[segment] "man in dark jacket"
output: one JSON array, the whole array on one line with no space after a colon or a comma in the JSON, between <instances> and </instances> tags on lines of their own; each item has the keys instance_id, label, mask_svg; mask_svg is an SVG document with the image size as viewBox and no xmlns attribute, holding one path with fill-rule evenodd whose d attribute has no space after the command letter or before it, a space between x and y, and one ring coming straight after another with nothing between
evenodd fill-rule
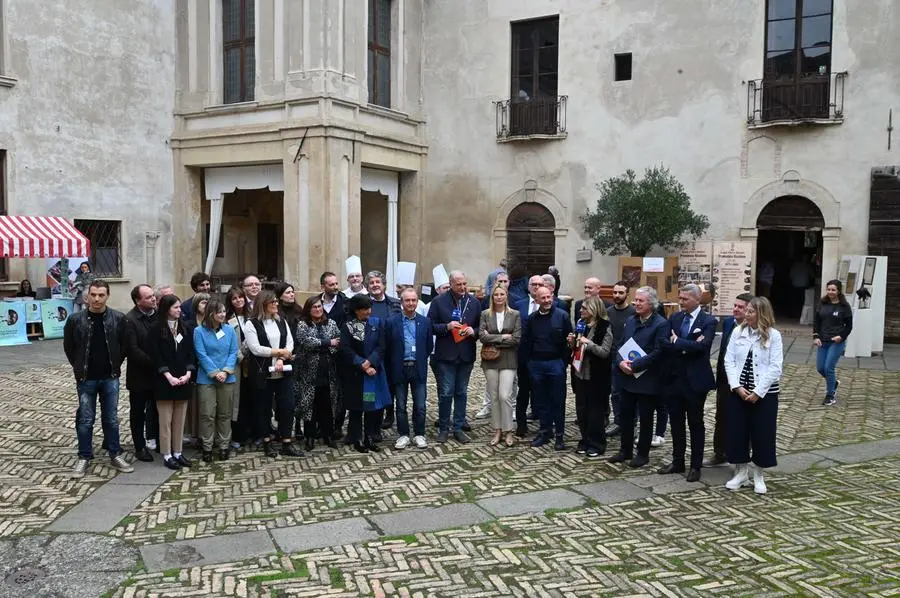
<instances>
[{"instance_id":1,"label":"man in dark jacket","mask_svg":"<svg viewBox=\"0 0 900 598\"><path fill-rule=\"evenodd\" d=\"M130 426L137 459L148 462L154 461L149 448L157 449L158 427L158 417L153 392L157 374L157 368L151 357L148 336L155 317L157 302L153 289L148 285L141 284L134 287L130 294L135 307L125 315L123 321L124 356L128 362L126 378L126 387L129 392L130 414ZM152 442L153 446L147 446Z\"/></svg>"},{"instance_id":2,"label":"man in dark jacket","mask_svg":"<svg viewBox=\"0 0 900 598\"><path fill-rule=\"evenodd\" d=\"M385 291L385 279L383 273L377 270L368 272L365 278L365 286L372 303L372 316L376 317L386 323L393 317L401 313L400 299L388 296ZM391 405L384 409L384 418L381 424L381 429L390 429L394 422L394 406L395 400L393 383L389 379L389 387L391 395ZM375 437L376 442L382 439L379 437Z\"/></svg>"},{"instance_id":3,"label":"man in dark jacket","mask_svg":"<svg viewBox=\"0 0 900 598\"><path fill-rule=\"evenodd\" d=\"M669 323L655 311L658 304L657 292L651 287L641 287L636 291L634 302L635 314L626 321L621 348L633 340L639 348L630 352L626 360L617 352L615 356L616 363L621 373L621 419L624 424L621 431L621 447L619 452L608 460L613 463L628 461L630 467L640 467L648 464L654 409L657 397L661 391L664 380L663 344L669 340ZM639 440L635 457L633 444L634 436L633 427L628 424L634 420L635 410L639 411L640 423Z\"/></svg>"},{"instance_id":4,"label":"man in dark jacket","mask_svg":"<svg viewBox=\"0 0 900 598\"><path fill-rule=\"evenodd\" d=\"M469 443L470 439L463 430L465 423L468 386L476 355L476 341L481 314L480 303L475 297L467 292L467 277L462 271L454 271L449 274L451 290L436 297L429 305L429 318L432 322L436 337L434 360L439 382L439 412L440 422L439 443L449 440L451 407L453 412L454 437L461 443Z\"/></svg>"},{"instance_id":5,"label":"man in dark jacket","mask_svg":"<svg viewBox=\"0 0 900 598\"><path fill-rule=\"evenodd\" d=\"M550 442L555 435L555 450L565 450L564 437L566 383L566 364L569 352L567 338L572 329L569 317L565 311L553 307L554 296L549 286L545 285L538 289L534 297L540 308L528 317L523 326L521 358L525 360L530 378L534 408L540 420L540 430L530 446L539 447Z\"/></svg>"},{"instance_id":6,"label":"man in dark jacket","mask_svg":"<svg viewBox=\"0 0 900 598\"><path fill-rule=\"evenodd\" d=\"M198 272L193 274L190 280L190 285L194 293L205 293L209 294L211 291L211 281L210 276L203 272ZM182 319L187 322L195 322L192 303L193 296L182 300Z\"/></svg>"},{"instance_id":7,"label":"man in dark jacket","mask_svg":"<svg viewBox=\"0 0 900 598\"><path fill-rule=\"evenodd\" d=\"M99 395L104 439L111 458L112 466L120 472L131 473L134 467L122 456L117 415L119 395L119 379L122 361L121 325L123 314L106 306L109 296L109 284L102 280L96 279L90 283L87 294L88 309L72 314L66 322L64 329L64 352L73 369L79 401L76 417L76 431L78 439L78 458L71 476L79 479L84 476L93 456L92 440L97 400Z\"/></svg>"},{"instance_id":8,"label":"man in dark jacket","mask_svg":"<svg viewBox=\"0 0 900 598\"><path fill-rule=\"evenodd\" d=\"M696 284L687 284L679 290L680 311L669 318L670 338L663 346L667 356L669 408L673 445L672 462L657 472L661 474L684 473L687 442L685 430L685 418L690 434L691 461L686 481L695 482L700 480L705 436L703 413L706 396L716 385L710 362L710 354L717 324L716 319L702 310L700 305L701 291Z\"/></svg>"},{"instance_id":9,"label":"man in dark jacket","mask_svg":"<svg viewBox=\"0 0 900 598\"><path fill-rule=\"evenodd\" d=\"M336 273L326 271L320 277L321 296L324 309L329 318L333 320L339 327L347 320L346 306L346 298L340 290L340 284Z\"/></svg>"},{"instance_id":10,"label":"man in dark jacket","mask_svg":"<svg viewBox=\"0 0 900 598\"><path fill-rule=\"evenodd\" d=\"M619 280L613 287L612 293L613 297L613 303L607 310L613 336L613 343L611 352L614 357L618 349L625 340L624 335L625 325L629 318L634 315L634 308L628 301L629 286L625 280ZM608 437L620 435L622 422L621 415L621 382L622 374L617 365L615 359L612 359L612 375L610 404L614 422L605 430Z\"/></svg>"}]
</instances>

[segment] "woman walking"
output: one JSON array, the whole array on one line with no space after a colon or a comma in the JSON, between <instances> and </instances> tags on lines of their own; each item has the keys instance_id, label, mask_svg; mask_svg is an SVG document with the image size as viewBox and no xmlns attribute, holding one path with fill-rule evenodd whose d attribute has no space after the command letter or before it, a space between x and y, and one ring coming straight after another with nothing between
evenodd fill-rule
<instances>
[{"instance_id":1,"label":"woman walking","mask_svg":"<svg viewBox=\"0 0 900 598\"><path fill-rule=\"evenodd\" d=\"M852 308L842 292L842 283L838 280L830 280L826 286L826 291L814 315L814 343L817 348L816 366L818 373L826 379L826 393L822 405L829 406L836 404L837 387L841 384L836 377L836 365L844 353L847 339L852 330L853 320Z\"/></svg>"},{"instance_id":2,"label":"woman walking","mask_svg":"<svg viewBox=\"0 0 900 598\"><path fill-rule=\"evenodd\" d=\"M317 435L329 448L337 448L333 435L333 417L338 401L338 382L336 357L340 343L340 331L337 324L325 314L321 296L315 295L306 300L296 330L296 377L298 401L296 408L297 421L304 421L306 449L313 450Z\"/></svg>"},{"instance_id":3,"label":"woman walking","mask_svg":"<svg viewBox=\"0 0 900 598\"><path fill-rule=\"evenodd\" d=\"M733 331L725 358L725 368L732 393L727 402L728 460L735 465L735 476L724 485L731 490L736 490L752 481L756 494L766 494L763 469L776 466L776 432L779 390L783 359L781 334L774 327L775 323L773 310L768 298L756 297L747 305L744 321Z\"/></svg>"},{"instance_id":4,"label":"woman walking","mask_svg":"<svg viewBox=\"0 0 900 598\"><path fill-rule=\"evenodd\" d=\"M387 332L379 319L371 316L372 302L368 295L358 294L347 300L348 318L341 328L339 372L343 391L344 407L349 411L348 440L358 452L380 451L374 440L380 432L380 413L391 401L384 366Z\"/></svg>"},{"instance_id":5,"label":"woman walking","mask_svg":"<svg viewBox=\"0 0 900 598\"><path fill-rule=\"evenodd\" d=\"M611 388L611 350L613 339L610 323L602 300L596 297L590 297L582 303L580 318L576 326L576 332L568 338L573 351L572 381L575 391L577 419L581 435L576 452L591 458L600 457L606 450L605 420L607 416L607 401Z\"/></svg>"},{"instance_id":6,"label":"woman walking","mask_svg":"<svg viewBox=\"0 0 900 598\"><path fill-rule=\"evenodd\" d=\"M518 367L517 350L521 337L521 318L519 312L510 308L508 301L508 293L505 287L497 284L491 294L488 308L481 313L479 331L479 337L482 343L481 356L481 364L486 380L486 390L489 400L491 421L495 433L489 444L493 446L499 445L505 433L505 444L510 447L515 445L516 440L513 416L515 412L515 398L513 388Z\"/></svg>"},{"instance_id":7,"label":"woman walking","mask_svg":"<svg viewBox=\"0 0 900 598\"><path fill-rule=\"evenodd\" d=\"M194 345L198 363L197 382L198 387L200 435L204 462L212 462L214 448L218 447L220 460L227 460L229 456L231 435L231 422L236 378L235 374L239 350L236 336L232 327L226 323L227 312L224 303L216 299L212 299L207 304L201 325L194 330Z\"/></svg>"},{"instance_id":8,"label":"woman walking","mask_svg":"<svg viewBox=\"0 0 900 598\"><path fill-rule=\"evenodd\" d=\"M231 427L232 433L231 449L239 449L242 443L246 441L249 428L249 415L248 411L249 403L248 392L251 386L248 380L249 370L249 362L245 360L248 350L243 328L249 317L250 312L244 292L239 286L232 286L226 294L225 300L227 319L228 324L232 327L236 335L239 347L238 356L238 365L234 392Z\"/></svg>"},{"instance_id":9,"label":"woman walking","mask_svg":"<svg viewBox=\"0 0 900 598\"><path fill-rule=\"evenodd\" d=\"M272 445L273 436L270 428L273 400L275 406L278 434L281 440L281 455L294 457L303 456L303 452L294 445L292 433L294 410L293 376L284 370L293 358L293 334L287 327L285 320L279 315L277 299L271 291L261 291L253 307L252 316L245 326L244 330L249 351L252 355L251 370L252 397L251 402L251 433L255 439L261 439L266 457L274 458L279 454Z\"/></svg>"},{"instance_id":10,"label":"woman walking","mask_svg":"<svg viewBox=\"0 0 900 598\"><path fill-rule=\"evenodd\" d=\"M149 334L151 354L158 371L154 392L159 420L159 446L165 467L174 470L192 466L192 462L182 454L182 443L185 417L188 403L193 397L192 375L196 369L192 335L181 318L181 302L176 295L167 295L160 298L156 320Z\"/></svg>"}]
</instances>

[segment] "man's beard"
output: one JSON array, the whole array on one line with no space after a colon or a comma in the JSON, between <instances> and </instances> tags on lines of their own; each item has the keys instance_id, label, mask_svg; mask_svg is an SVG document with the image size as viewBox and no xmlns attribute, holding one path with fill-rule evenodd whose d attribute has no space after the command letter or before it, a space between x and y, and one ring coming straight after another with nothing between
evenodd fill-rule
<instances>
[{"instance_id":1,"label":"man's beard","mask_svg":"<svg viewBox=\"0 0 900 598\"><path fill-rule=\"evenodd\" d=\"M614 304L618 307L620 307L626 303L626 298L614 298Z\"/></svg>"}]
</instances>

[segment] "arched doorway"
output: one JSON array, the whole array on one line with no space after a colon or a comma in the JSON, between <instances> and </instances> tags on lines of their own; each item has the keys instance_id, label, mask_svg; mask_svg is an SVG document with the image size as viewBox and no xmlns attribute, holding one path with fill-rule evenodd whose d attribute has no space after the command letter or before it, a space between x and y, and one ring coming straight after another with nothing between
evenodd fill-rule
<instances>
[{"instance_id":1,"label":"arched doorway","mask_svg":"<svg viewBox=\"0 0 900 598\"><path fill-rule=\"evenodd\" d=\"M757 249L756 294L769 297L778 318L800 320L807 288L818 289L820 285L823 244L822 232L825 227L825 220L820 209L806 197L792 195L779 197L767 203L757 218L756 226L758 230Z\"/></svg>"},{"instance_id":2,"label":"arched doorway","mask_svg":"<svg viewBox=\"0 0 900 598\"><path fill-rule=\"evenodd\" d=\"M544 206L535 202L526 202L518 205L510 213L506 220L507 240L507 259L518 268L522 268L529 275L546 273L548 269L555 261L555 220L553 214Z\"/></svg>"}]
</instances>

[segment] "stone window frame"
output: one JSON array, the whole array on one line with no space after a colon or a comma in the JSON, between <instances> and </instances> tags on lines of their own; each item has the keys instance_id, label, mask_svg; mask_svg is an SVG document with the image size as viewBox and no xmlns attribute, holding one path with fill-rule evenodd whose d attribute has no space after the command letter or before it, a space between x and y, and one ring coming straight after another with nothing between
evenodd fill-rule
<instances>
[{"instance_id":1,"label":"stone window frame","mask_svg":"<svg viewBox=\"0 0 900 598\"><path fill-rule=\"evenodd\" d=\"M17 79L10 74L9 59L10 55L7 28L8 0L0 0L0 87L12 87L17 83Z\"/></svg>"},{"instance_id":2,"label":"stone window frame","mask_svg":"<svg viewBox=\"0 0 900 598\"><path fill-rule=\"evenodd\" d=\"M391 0L369 0L368 4L367 35L367 69L368 103L386 108L392 108L392 76L394 56L393 48L394 44L394 32L397 28L395 23L394 4ZM380 97L378 81L383 74L377 69L377 56L383 56L387 58L387 71L386 76L388 80L387 97ZM387 13L388 33L388 41L386 46L378 43L378 31L379 15L382 11ZM375 67L374 72L368 67L369 59L374 54L376 59L369 62Z\"/></svg>"},{"instance_id":3,"label":"stone window frame","mask_svg":"<svg viewBox=\"0 0 900 598\"><path fill-rule=\"evenodd\" d=\"M239 3L241 36L232 40L225 40L225 22L226 4L229 0L218 0L219 17L218 30L219 39L218 58L221 69L221 79L219 83L222 105L229 105L255 101L256 59L257 54L256 41L256 25L257 17L255 0L230 0ZM230 101L226 97L226 83L227 75L225 62L227 51L238 49L240 53L241 66L239 70L241 91L239 97ZM254 24L252 32L248 38L246 19L248 9L252 11ZM252 50L253 60L247 60L247 53ZM249 85L247 79L249 74L254 75L250 78Z\"/></svg>"}]
</instances>

